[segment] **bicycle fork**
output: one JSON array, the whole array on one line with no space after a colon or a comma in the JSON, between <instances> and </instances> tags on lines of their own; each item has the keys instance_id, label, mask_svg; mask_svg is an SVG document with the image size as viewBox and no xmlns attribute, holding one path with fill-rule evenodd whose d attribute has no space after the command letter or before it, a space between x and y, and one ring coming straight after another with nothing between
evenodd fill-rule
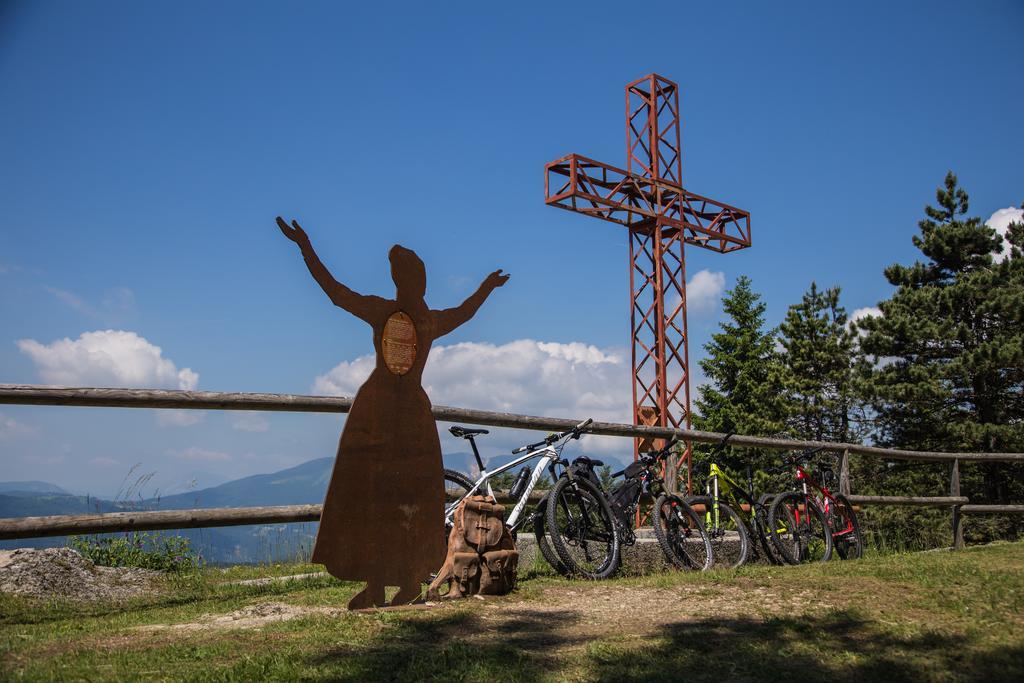
<instances>
[{"instance_id":1,"label":"bicycle fork","mask_svg":"<svg viewBox=\"0 0 1024 683\"><path fill-rule=\"evenodd\" d=\"M719 530L719 487L717 475L712 475L706 487L706 492L711 500L711 508L705 511L705 523L717 534Z\"/></svg>"}]
</instances>

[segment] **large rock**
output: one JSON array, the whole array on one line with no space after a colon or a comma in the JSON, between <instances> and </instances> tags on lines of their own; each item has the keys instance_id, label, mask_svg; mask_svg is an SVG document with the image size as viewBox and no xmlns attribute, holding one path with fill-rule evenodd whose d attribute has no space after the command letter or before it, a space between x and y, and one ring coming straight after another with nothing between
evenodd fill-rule
<instances>
[{"instance_id":1,"label":"large rock","mask_svg":"<svg viewBox=\"0 0 1024 683\"><path fill-rule=\"evenodd\" d=\"M95 565L75 550L69 548L23 549L0 551L0 592L50 599L54 598L78 601L122 601L154 593L157 579L162 574L156 571L141 569L104 567Z\"/></svg>"}]
</instances>

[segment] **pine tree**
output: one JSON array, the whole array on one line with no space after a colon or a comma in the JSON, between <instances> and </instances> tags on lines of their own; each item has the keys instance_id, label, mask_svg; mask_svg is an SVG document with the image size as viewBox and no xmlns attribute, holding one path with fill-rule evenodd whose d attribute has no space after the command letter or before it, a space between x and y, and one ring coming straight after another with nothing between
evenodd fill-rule
<instances>
[{"instance_id":1,"label":"pine tree","mask_svg":"<svg viewBox=\"0 0 1024 683\"><path fill-rule=\"evenodd\" d=\"M887 280L898 289L889 300L880 303L881 315L860 320L859 327L865 331L862 349L877 361L866 377L866 393L877 413L880 441L898 447L942 451L1021 451L1024 447L1024 260L1020 254L1024 227L1014 226L1009 232L1010 253L1004 261L995 264L991 254L1000 248L1001 238L977 217L966 217L970 199L951 171L936 194L938 207L927 206L913 241L926 260L907 265L894 264L885 270ZM994 501L1020 496L1024 489L1019 468L989 462L961 475L966 494L976 501ZM935 483L940 492L945 476Z\"/></svg>"},{"instance_id":2,"label":"pine tree","mask_svg":"<svg viewBox=\"0 0 1024 683\"><path fill-rule=\"evenodd\" d=\"M711 341L704 346L707 356L699 362L709 383L701 386L695 402L699 413L694 419L698 429L720 432L732 432L750 435L773 435L783 427L780 393L781 378L774 348L774 333L764 328L765 305L753 290L749 277L741 276L723 300L723 308L729 319L720 325L721 331L713 335Z\"/></svg>"},{"instance_id":3,"label":"pine tree","mask_svg":"<svg viewBox=\"0 0 1024 683\"><path fill-rule=\"evenodd\" d=\"M839 303L840 289L836 287L821 291L813 281L800 303L790 306L785 319L779 327L784 388L783 398L786 409L786 422L790 433L800 438L829 441L859 441L859 406L854 393L855 368L861 360L855 341L855 334L849 329L846 311Z\"/></svg>"}]
</instances>

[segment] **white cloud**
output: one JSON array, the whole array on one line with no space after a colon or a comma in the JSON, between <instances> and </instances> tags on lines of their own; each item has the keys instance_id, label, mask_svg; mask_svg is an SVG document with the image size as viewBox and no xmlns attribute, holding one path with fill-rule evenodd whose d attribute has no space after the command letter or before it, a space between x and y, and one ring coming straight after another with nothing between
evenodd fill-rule
<instances>
[{"instance_id":1,"label":"white cloud","mask_svg":"<svg viewBox=\"0 0 1024 683\"><path fill-rule=\"evenodd\" d=\"M45 345L31 338L17 341L18 348L33 360L43 381L50 384L68 386L115 386L122 387L196 389L199 375L188 368L178 369L174 362L162 356L162 350L134 332L119 330L83 332L76 340L64 338Z\"/></svg>"},{"instance_id":2,"label":"white cloud","mask_svg":"<svg viewBox=\"0 0 1024 683\"><path fill-rule=\"evenodd\" d=\"M270 427L269 421L265 416L258 412L243 411L232 416L231 427L236 430L251 432L267 432Z\"/></svg>"},{"instance_id":3,"label":"white cloud","mask_svg":"<svg viewBox=\"0 0 1024 683\"><path fill-rule=\"evenodd\" d=\"M93 315L93 309L80 297L71 292L57 288L51 287L45 287L45 290L58 300L74 310L89 315Z\"/></svg>"},{"instance_id":4,"label":"white cloud","mask_svg":"<svg viewBox=\"0 0 1024 683\"><path fill-rule=\"evenodd\" d=\"M0 412L0 440L4 440L29 437L38 434L38 428L22 423Z\"/></svg>"},{"instance_id":5,"label":"white cloud","mask_svg":"<svg viewBox=\"0 0 1024 683\"><path fill-rule=\"evenodd\" d=\"M689 313L700 314L713 312L718 305L725 287L725 277L723 272L704 269L695 273L686 286L687 307Z\"/></svg>"},{"instance_id":6,"label":"white cloud","mask_svg":"<svg viewBox=\"0 0 1024 683\"><path fill-rule=\"evenodd\" d=\"M566 344L522 339L499 345L471 342L433 347L422 383L433 403L486 410L576 419L591 417L598 421L627 422L631 421L631 366L622 353L576 342ZM344 361L314 380L313 393L352 396L374 368L374 356L362 356L350 362ZM632 448L627 440L608 437L590 437L587 448L624 453Z\"/></svg>"},{"instance_id":7,"label":"white cloud","mask_svg":"<svg viewBox=\"0 0 1024 683\"><path fill-rule=\"evenodd\" d=\"M89 460L89 463L94 465L101 466L110 466L118 464L117 460L108 457L104 457L96 457Z\"/></svg>"},{"instance_id":8,"label":"white cloud","mask_svg":"<svg viewBox=\"0 0 1024 683\"><path fill-rule=\"evenodd\" d=\"M219 451L215 451L193 446L182 450L171 450L167 451L168 455L182 460L193 461L216 462L231 460L232 458L230 454Z\"/></svg>"},{"instance_id":9,"label":"white cloud","mask_svg":"<svg viewBox=\"0 0 1024 683\"><path fill-rule=\"evenodd\" d=\"M883 314L880 308L876 306L871 306L856 309L849 317L849 328L857 333L858 339L865 336L865 332L854 326L856 321L869 317L882 317ZM882 367L897 361L897 358L888 356L878 357L871 356L870 358L876 367Z\"/></svg>"},{"instance_id":10,"label":"white cloud","mask_svg":"<svg viewBox=\"0 0 1024 683\"><path fill-rule=\"evenodd\" d=\"M1016 222L1024 222L1024 209L1012 207L996 210L985 223L996 231L1003 239L1002 251L994 254L994 258L998 263L1008 257L1008 244L1005 240L1006 233L1010 224Z\"/></svg>"},{"instance_id":11,"label":"white cloud","mask_svg":"<svg viewBox=\"0 0 1024 683\"><path fill-rule=\"evenodd\" d=\"M101 306L108 311L127 311L132 310L135 306L135 296L131 289L123 287L117 287L107 291L104 295L101 301Z\"/></svg>"},{"instance_id":12,"label":"white cloud","mask_svg":"<svg viewBox=\"0 0 1024 683\"><path fill-rule=\"evenodd\" d=\"M851 324L865 317L881 317L882 313L879 307L875 306L871 306L855 309L848 319Z\"/></svg>"},{"instance_id":13,"label":"white cloud","mask_svg":"<svg viewBox=\"0 0 1024 683\"><path fill-rule=\"evenodd\" d=\"M112 321L132 311L135 306L134 294L131 289L121 287L112 289L106 292L98 305L93 305L73 292L53 287L45 287L44 289L58 300L73 310L88 317L101 320Z\"/></svg>"},{"instance_id":14,"label":"white cloud","mask_svg":"<svg viewBox=\"0 0 1024 683\"><path fill-rule=\"evenodd\" d=\"M621 397L629 392L629 368L619 355L577 342L562 344L523 339L500 345L471 342L433 347L423 383L433 403L466 406L486 410L528 412L533 414L569 417L585 412L597 419L629 419L629 400ZM372 370L375 363L373 356L362 356L351 362L344 361L314 380L313 393L352 396Z\"/></svg>"},{"instance_id":15,"label":"white cloud","mask_svg":"<svg viewBox=\"0 0 1024 683\"><path fill-rule=\"evenodd\" d=\"M848 327L851 333L855 333L858 339L864 336L866 333L856 326L856 322L868 317L881 317L882 313L880 308L876 306L869 306L856 309L848 317Z\"/></svg>"},{"instance_id":16,"label":"white cloud","mask_svg":"<svg viewBox=\"0 0 1024 683\"><path fill-rule=\"evenodd\" d=\"M157 411L156 415L158 425L165 427L185 427L194 425L204 420L205 416L205 411L170 409L162 409Z\"/></svg>"}]
</instances>

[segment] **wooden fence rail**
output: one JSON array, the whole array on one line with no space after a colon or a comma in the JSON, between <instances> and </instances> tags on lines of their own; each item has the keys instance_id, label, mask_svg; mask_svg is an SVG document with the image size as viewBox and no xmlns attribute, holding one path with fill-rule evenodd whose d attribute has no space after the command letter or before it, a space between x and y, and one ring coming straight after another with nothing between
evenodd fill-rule
<instances>
[{"instance_id":1,"label":"wooden fence rail","mask_svg":"<svg viewBox=\"0 0 1024 683\"><path fill-rule=\"evenodd\" d=\"M0 519L0 540L102 533L214 527L319 521L322 505L290 505L284 506L126 512L14 518Z\"/></svg>"},{"instance_id":2,"label":"wooden fence rail","mask_svg":"<svg viewBox=\"0 0 1024 683\"><path fill-rule=\"evenodd\" d=\"M258 524L290 523L318 521L322 505L290 505L235 508L213 508L186 510L122 512L38 517L0 518L0 540L4 540L86 534L193 528L201 528ZM946 506L961 505L962 514L997 513L1011 513L1024 514L1024 505L966 505L967 497L940 497L930 498L871 496L849 496L855 505L887 505ZM534 498L539 499L540 492L536 491Z\"/></svg>"},{"instance_id":3,"label":"wooden fence rail","mask_svg":"<svg viewBox=\"0 0 1024 683\"><path fill-rule=\"evenodd\" d=\"M927 506L942 507L964 505L969 502L969 498L960 496L938 497L888 496L878 496L848 495L850 502L856 505L884 505L907 506Z\"/></svg>"},{"instance_id":4,"label":"wooden fence rail","mask_svg":"<svg viewBox=\"0 0 1024 683\"><path fill-rule=\"evenodd\" d=\"M963 547L962 516L968 514L1024 514L1024 505L972 505L959 491L959 462L1024 462L1023 453L960 453L913 451L835 442L825 442L733 435L728 442L732 446L780 450L794 450L820 447L841 454L840 489L856 504L952 507L954 547ZM0 404L167 409L192 409L347 413L352 406L352 398L258 393L239 393L103 388L59 388L0 384ZM0 540L77 534L312 521L319 519L319 505L288 506L135 512L0 519ZM919 497L909 496L850 496L848 460L850 454L887 459L951 463L950 496ZM476 410L434 405L432 414L439 421L543 431L563 431L575 425L579 419L563 419ZM623 437L679 438L690 443L718 443L725 434L695 430L646 427L618 423L594 422L590 430L592 434Z\"/></svg>"}]
</instances>

